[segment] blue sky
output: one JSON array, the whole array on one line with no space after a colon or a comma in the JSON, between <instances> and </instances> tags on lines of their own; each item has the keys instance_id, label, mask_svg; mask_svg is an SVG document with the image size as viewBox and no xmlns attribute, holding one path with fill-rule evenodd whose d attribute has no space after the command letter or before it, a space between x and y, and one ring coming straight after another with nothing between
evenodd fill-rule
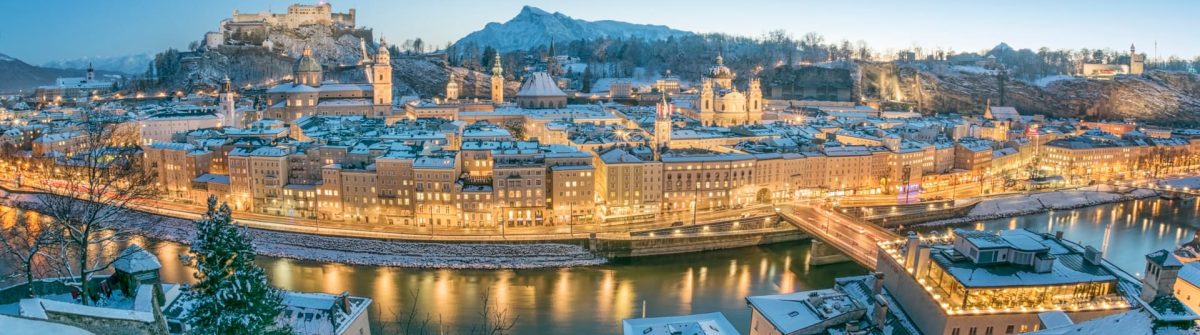
<instances>
[{"instance_id":1,"label":"blue sky","mask_svg":"<svg viewBox=\"0 0 1200 335\"><path fill-rule=\"evenodd\" d=\"M927 49L939 47L963 52L990 48L1003 40L1016 48L1101 48L1126 49L1132 42L1153 57L1156 40L1159 56L1178 55L1190 58L1200 55L1200 40L1194 36L1200 29L1200 1L1072 1L859 1L673 0L539 1L476 0L373 1L333 0L335 11L358 8L358 22L395 41L420 37L434 45L445 45L490 22L502 22L511 18L526 4L588 20L609 19L640 23L662 24L683 30L757 36L774 29L785 29L797 37L813 30L832 40L864 40L878 50L910 47L916 42ZM50 60L95 56L111 56L156 51L169 47L183 48L217 26L235 8L247 13L272 9L279 13L294 1L244 1L222 0L184 1L117 0L93 1L17 1L0 1L0 52L37 64Z\"/></svg>"}]
</instances>

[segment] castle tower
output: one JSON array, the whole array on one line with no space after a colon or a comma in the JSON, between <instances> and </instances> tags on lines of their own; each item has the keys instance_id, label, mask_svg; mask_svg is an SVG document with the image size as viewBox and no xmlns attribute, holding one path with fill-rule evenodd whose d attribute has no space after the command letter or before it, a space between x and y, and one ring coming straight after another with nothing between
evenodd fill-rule
<instances>
[{"instance_id":1,"label":"castle tower","mask_svg":"<svg viewBox=\"0 0 1200 335\"><path fill-rule=\"evenodd\" d=\"M224 78L223 84L218 96L220 110L223 117L225 126L242 128L242 122L236 112L236 92L234 92L230 78L226 75Z\"/></svg>"},{"instance_id":2,"label":"castle tower","mask_svg":"<svg viewBox=\"0 0 1200 335\"><path fill-rule=\"evenodd\" d=\"M311 48L305 47L300 58L294 66L294 83L304 85L315 87L319 86L322 80L322 68L319 62L313 57Z\"/></svg>"},{"instance_id":3,"label":"castle tower","mask_svg":"<svg viewBox=\"0 0 1200 335\"><path fill-rule=\"evenodd\" d=\"M659 160L663 151L671 140L672 122L671 115L674 111L674 106L669 103L667 99L667 93L662 93L662 98L656 107L656 114L654 126L654 141L653 145L654 159Z\"/></svg>"},{"instance_id":4,"label":"castle tower","mask_svg":"<svg viewBox=\"0 0 1200 335\"><path fill-rule=\"evenodd\" d=\"M1144 64L1145 60L1143 55L1138 54L1134 45L1131 44L1129 57L1130 61L1129 68L1130 74L1137 75L1141 75L1144 71Z\"/></svg>"},{"instance_id":5,"label":"castle tower","mask_svg":"<svg viewBox=\"0 0 1200 335\"><path fill-rule=\"evenodd\" d=\"M94 70L91 62L89 62L89 63L86 74L86 81L90 82L94 80Z\"/></svg>"},{"instance_id":6,"label":"castle tower","mask_svg":"<svg viewBox=\"0 0 1200 335\"><path fill-rule=\"evenodd\" d=\"M500 104L504 102L504 88L505 86L501 61L499 53L497 53L493 63L491 81L491 98L494 104Z\"/></svg>"},{"instance_id":7,"label":"castle tower","mask_svg":"<svg viewBox=\"0 0 1200 335\"><path fill-rule=\"evenodd\" d=\"M374 62L371 66L374 77L373 76L371 82L373 89L373 97L376 115L379 116L390 111L393 102L392 89L392 79L393 73L390 58L390 52L388 51L386 41L381 37L378 50L375 57Z\"/></svg>"},{"instance_id":8,"label":"castle tower","mask_svg":"<svg viewBox=\"0 0 1200 335\"><path fill-rule=\"evenodd\" d=\"M746 108L747 112L746 124L756 124L761 123L763 112L763 98L761 90L760 78L752 78L749 83L748 91L747 104Z\"/></svg>"},{"instance_id":9,"label":"castle tower","mask_svg":"<svg viewBox=\"0 0 1200 335\"><path fill-rule=\"evenodd\" d=\"M445 96L447 101L456 100L459 98L460 90L459 85L457 82L457 76L453 73L451 73L448 82L446 86Z\"/></svg>"}]
</instances>

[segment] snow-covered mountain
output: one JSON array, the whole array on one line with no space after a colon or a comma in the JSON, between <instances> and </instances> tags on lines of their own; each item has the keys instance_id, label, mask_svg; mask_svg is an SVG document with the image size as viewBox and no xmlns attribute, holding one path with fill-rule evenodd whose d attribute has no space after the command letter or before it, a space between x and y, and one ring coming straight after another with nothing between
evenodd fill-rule
<instances>
[{"instance_id":1,"label":"snow-covered mountain","mask_svg":"<svg viewBox=\"0 0 1200 335\"><path fill-rule=\"evenodd\" d=\"M121 56L99 57L86 57L73 59L49 61L41 65L44 67L62 69L86 69L89 63L93 64L94 69L125 73L126 74L139 74L144 73L147 69L149 64L153 59L153 54L149 53L141 53Z\"/></svg>"},{"instance_id":2,"label":"snow-covered mountain","mask_svg":"<svg viewBox=\"0 0 1200 335\"><path fill-rule=\"evenodd\" d=\"M31 90L36 86L53 84L57 77L70 76L82 76L86 73L80 70L66 70L34 66L26 63L18 59L0 53L0 91L5 92L24 90Z\"/></svg>"},{"instance_id":3,"label":"snow-covered mountain","mask_svg":"<svg viewBox=\"0 0 1200 335\"><path fill-rule=\"evenodd\" d=\"M479 48L490 46L504 52L516 50L524 50L550 44L551 40L565 42L583 39L593 39L605 37L616 37L625 38L636 37L652 40L659 40L674 36L688 35L693 33L674 29L661 25L637 24L609 20L593 21L578 20L558 12L552 13L530 6L525 6L516 17L504 23L489 23L481 30L470 33L455 43L456 48L473 44Z\"/></svg>"}]
</instances>

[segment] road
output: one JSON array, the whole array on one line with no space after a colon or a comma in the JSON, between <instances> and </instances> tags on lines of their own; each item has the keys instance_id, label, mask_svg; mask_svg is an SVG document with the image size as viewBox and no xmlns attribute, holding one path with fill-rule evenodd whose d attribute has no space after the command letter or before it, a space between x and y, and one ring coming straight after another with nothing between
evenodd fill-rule
<instances>
[{"instance_id":1,"label":"road","mask_svg":"<svg viewBox=\"0 0 1200 335\"><path fill-rule=\"evenodd\" d=\"M780 206L780 213L784 219L807 233L824 242L835 247L855 260L871 269L875 268L877 253L877 242L897 239L901 237L892 232L866 222L853 219L825 208L809 205L794 205L788 204Z\"/></svg>"}]
</instances>

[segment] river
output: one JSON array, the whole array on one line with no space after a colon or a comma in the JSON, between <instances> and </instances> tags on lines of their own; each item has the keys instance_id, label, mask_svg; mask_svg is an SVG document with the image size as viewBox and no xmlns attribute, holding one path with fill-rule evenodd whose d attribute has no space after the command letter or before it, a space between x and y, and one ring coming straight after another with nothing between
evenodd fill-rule
<instances>
[{"instance_id":1,"label":"river","mask_svg":"<svg viewBox=\"0 0 1200 335\"><path fill-rule=\"evenodd\" d=\"M809 242L794 242L765 246L620 261L600 266L557 269L514 270L444 270L359 266L264 257L257 258L273 284L283 289L335 293L346 292L375 299L369 314L376 333L395 333L399 322L414 305L419 320L428 316L432 327L448 333L465 333L480 322L484 294L488 294L491 305L507 311L508 317L516 319L515 334L556 333L602 334L618 332L622 318L641 317L643 300L647 317L714 312L723 312L740 331L747 332L750 314L743 298L749 295L774 294L831 287L835 277L865 274L867 269L852 263L810 267L807 261ZM1144 266L1144 254L1160 248L1170 248L1190 238L1200 224L1195 221L1200 213L1196 200L1184 202L1150 199L980 222L963 227L990 230L1025 228L1043 232L1064 231L1066 238L1097 246L1110 260L1134 274ZM178 258L188 247L175 243L134 239L155 252L163 263L162 278L170 283L191 281L190 269L182 265Z\"/></svg>"}]
</instances>

